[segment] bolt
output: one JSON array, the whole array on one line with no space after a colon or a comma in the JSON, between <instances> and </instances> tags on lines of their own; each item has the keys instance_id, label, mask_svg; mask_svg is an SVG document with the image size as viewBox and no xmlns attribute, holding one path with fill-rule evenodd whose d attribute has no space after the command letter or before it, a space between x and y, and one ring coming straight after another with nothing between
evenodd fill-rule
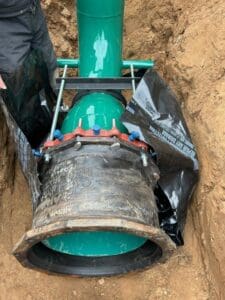
<instances>
[{"instance_id":1,"label":"bolt","mask_svg":"<svg viewBox=\"0 0 225 300\"><path fill-rule=\"evenodd\" d=\"M60 109L61 112L68 112L69 110L69 106L64 104L63 104Z\"/></svg>"},{"instance_id":2,"label":"bolt","mask_svg":"<svg viewBox=\"0 0 225 300\"><path fill-rule=\"evenodd\" d=\"M158 173L156 172L153 173L153 177L157 182L160 178L160 177Z\"/></svg>"},{"instance_id":3,"label":"bolt","mask_svg":"<svg viewBox=\"0 0 225 300\"><path fill-rule=\"evenodd\" d=\"M142 151L141 156L142 162L144 167L148 167L148 156L144 153Z\"/></svg>"},{"instance_id":4,"label":"bolt","mask_svg":"<svg viewBox=\"0 0 225 300\"><path fill-rule=\"evenodd\" d=\"M82 143L80 142L76 142L74 146L75 151L79 151L82 146Z\"/></svg>"},{"instance_id":5,"label":"bolt","mask_svg":"<svg viewBox=\"0 0 225 300\"><path fill-rule=\"evenodd\" d=\"M78 128L82 128L82 118L80 118L78 124Z\"/></svg>"},{"instance_id":6,"label":"bolt","mask_svg":"<svg viewBox=\"0 0 225 300\"><path fill-rule=\"evenodd\" d=\"M119 142L112 144L110 148L111 148L112 151L118 151L119 150L121 145L120 144Z\"/></svg>"},{"instance_id":7,"label":"bolt","mask_svg":"<svg viewBox=\"0 0 225 300\"><path fill-rule=\"evenodd\" d=\"M63 141L64 137L64 136L60 130L56 129L54 132L54 138L60 140L58 141Z\"/></svg>"},{"instance_id":8,"label":"bolt","mask_svg":"<svg viewBox=\"0 0 225 300\"><path fill-rule=\"evenodd\" d=\"M140 138L140 136L139 132L134 131L132 132L131 133L129 137L129 141L133 142L134 141Z\"/></svg>"},{"instance_id":9,"label":"bolt","mask_svg":"<svg viewBox=\"0 0 225 300\"><path fill-rule=\"evenodd\" d=\"M41 158L43 155L39 149L33 149L32 152L35 157Z\"/></svg>"},{"instance_id":10,"label":"bolt","mask_svg":"<svg viewBox=\"0 0 225 300\"><path fill-rule=\"evenodd\" d=\"M100 126L96 124L97 125L94 125L92 129L93 129L94 136L95 135L97 135L95 136L100 135L101 129L101 127Z\"/></svg>"},{"instance_id":11,"label":"bolt","mask_svg":"<svg viewBox=\"0 0 225 300\"><path fill-rule=\"evenodd\" d=\"M48 153L47 152L44 156L44 160L47 164L48 163L51 161L51 155Z\"/></svg>"},{"instance_id":12,"label":"bolt","mask_svg":"<svg viewBox=\"0 0 225 300\"><path fill-rule=\"evenodd\" d=\"M116 120L114 118L112 121L112 128L116 128Z\"/></svg>"}]
</instances>

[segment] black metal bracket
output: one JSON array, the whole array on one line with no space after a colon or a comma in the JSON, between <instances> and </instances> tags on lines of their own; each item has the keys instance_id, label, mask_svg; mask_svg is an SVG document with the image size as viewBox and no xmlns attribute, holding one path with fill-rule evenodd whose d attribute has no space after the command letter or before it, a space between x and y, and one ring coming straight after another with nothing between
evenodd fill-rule
<instances>
[{"instance_id":1,"label":"black metal bracket","mask_svg":"<svg viewBox=\"0 0 225 300\"><path fill-rule=\"evenodd\" d=\"M67 90L127 90L132 89L132 81L135 81L136 84L140 83L141 77L127 77L105 78L91 78L73 77L69 77L67 78L57 78L56 81L57 85L57 89L59 89L62 80L65 80L65 85L64 89Z\"/></svg>"}]
</instances>

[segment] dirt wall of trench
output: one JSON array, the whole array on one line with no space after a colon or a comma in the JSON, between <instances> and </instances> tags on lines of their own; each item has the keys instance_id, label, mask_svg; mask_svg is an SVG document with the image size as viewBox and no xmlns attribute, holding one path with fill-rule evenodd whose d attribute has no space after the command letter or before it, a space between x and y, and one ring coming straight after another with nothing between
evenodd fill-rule
<instances>
[{"instance_id":1,"label":"dirt wall of trench","mask_svg":"<svg viewBox=\"0 0 225 300\"><path fill-rule=\"evenodd\" d=\"M156 60L158 70L171 85L178 96L199 154L201 170L200 182L191 204L185 233L185 247L180 248L171 260L164 265L159 265L148 271L138 274L108 279L74 279L48 276L23 269L10 254L13 245L31 223L30 195L18 163L15 159L13 148L2 114L0 117L0 161L1 165L0 176L0 234L1 240L0 249L1 253L0 262L0 299L136 299L140 300L151 299L225 299L225 263L224 241L225 231L225 177L224 173L225 157L225 58L225 4L223 0L197 0L193 1L175 0L127 0L126 5L124 52L125 58L152 58ZM44 6L52 39L58 56L65 57L77 57L77 42L76 23L74 19L74 4L72 0L57 1L45 0Z\"/></svg>"}]
</instances>

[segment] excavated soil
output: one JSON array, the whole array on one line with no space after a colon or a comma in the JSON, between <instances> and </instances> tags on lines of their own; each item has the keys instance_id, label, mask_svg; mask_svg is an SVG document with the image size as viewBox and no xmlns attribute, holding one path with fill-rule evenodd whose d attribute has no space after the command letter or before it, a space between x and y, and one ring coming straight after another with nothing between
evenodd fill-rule
<instances>
[{"instance_id":1,"label":"excavated soil","mask_svg":"<svg viewBox=\"0 0 225 300\"><path fill-rule=\"evenodd\" d=\"M199 154L201 170L200 182L191 203L185 233L185 243L166 264L157 266L145 272L120 277L104 279L79 279L48 276L22 268L12 256L11 251L14 244L25 231L30 228L31 216L30 194L26 183L14 154L13 145L9 137L2 113L0 115L0 242L0 299L92 299L146 300L155 299L185 299L183 300L225 299L225 253L224 249L225 225L225 116L225 6L224 0L157 0L126 0L125 50L124 58L152 58L156 60L158 70L169 83L177 94ZM44 6L48 19L51 34L58 56L72 57L77 55L77 35L75 30L73 1L65 0L60 1L46 0Z\"/></svg>"}]
</instances>

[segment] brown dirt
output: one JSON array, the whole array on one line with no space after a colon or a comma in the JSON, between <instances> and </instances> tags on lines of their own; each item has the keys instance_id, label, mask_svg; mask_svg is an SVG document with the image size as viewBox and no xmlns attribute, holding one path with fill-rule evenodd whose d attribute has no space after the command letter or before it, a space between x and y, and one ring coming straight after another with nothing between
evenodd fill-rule
<instances>
[{"instance_id":1,"label":"brown dirt","mask_svg":"<svg viewBox=\"0 0 225 300\"><path fill-rule=\"evenodd\" d=\"M156 58L158 71L164 76L174 89L178 96L199 154L201 169L201 178L190 209L185 234L185 247L180 248L169 262L142 273L107 279L75 279L49 276L23 269L10 254L13 245L30 226L31 220L30 194L18 163L14 163L14 153L2 115L0 115L0 161L1 165L0 178L0 254L0 299L107 299L133 299L137 300L172 299L202 300L207 299L225 299L225 253L224 249L225 227L225 177L224 173L225 161L225 128L224 124L225 106L225 40L225 4L223 0L186 0L128 0L126 10L125 43L124 58ZM76 55L77 36L75 30L73 15L74 5L72 0L57 1L45 0L45 6L52 38L59 56L71 57Z\"/></svg>"}]
</instances>

